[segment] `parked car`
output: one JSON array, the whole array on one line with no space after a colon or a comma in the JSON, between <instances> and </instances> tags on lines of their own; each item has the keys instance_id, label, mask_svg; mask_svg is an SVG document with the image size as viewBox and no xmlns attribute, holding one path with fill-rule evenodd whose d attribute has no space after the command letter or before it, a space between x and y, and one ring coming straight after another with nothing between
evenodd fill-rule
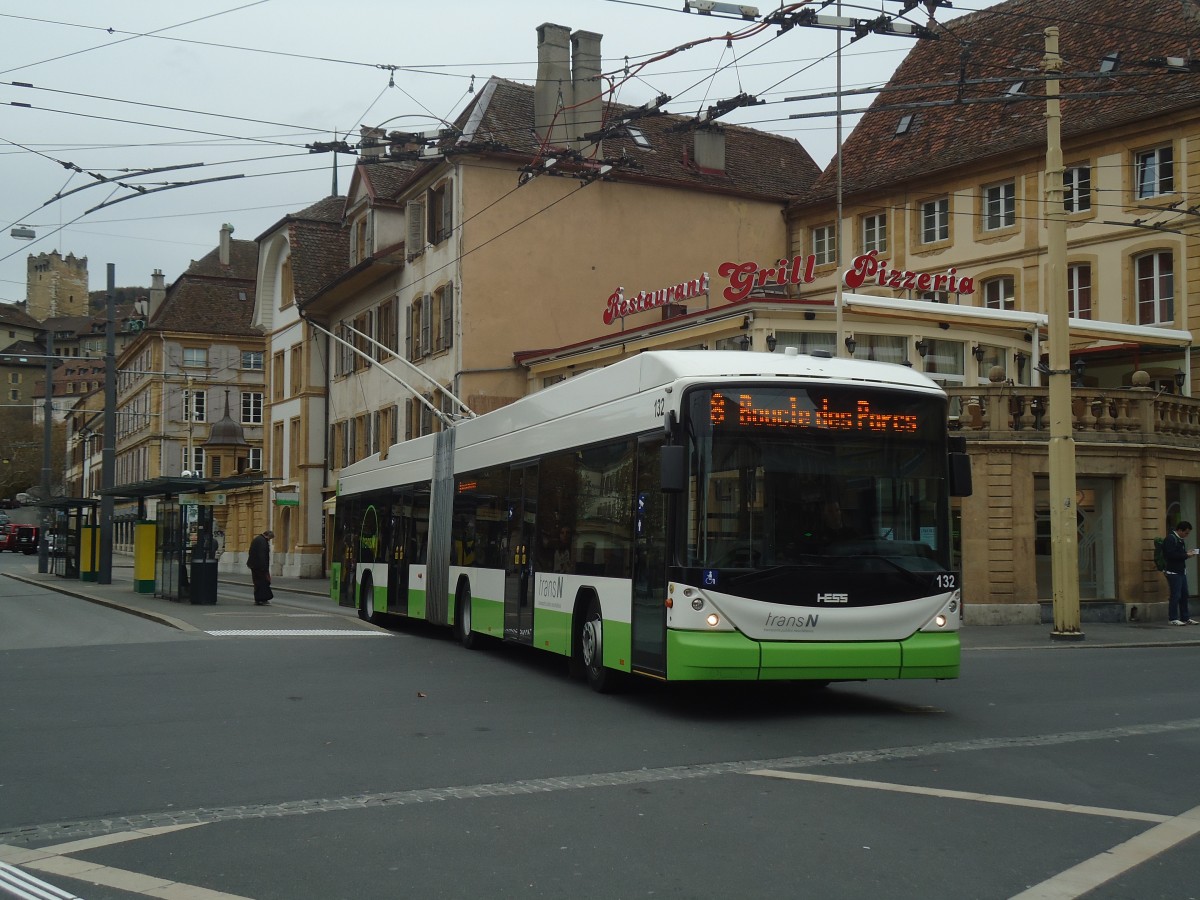
<instances>
[{"instance_id":1,"label":"parked car","mask_svg":"<svg viewBox=\"0 0 1200 900\"><path fill-rule=\"evenodd\" d=\"M12 534L10 548L15 552L22 552L29 555L37 552L40 534L40 527L26 524L11 525Z\"/></svg>"},{"instance_id":2,"label":"parked car","mask_svg":"<svg viewBox=\"0 0 1200 900\"><path fill-rule=\"evenodd\" d=\"M13 533L14 526L10 524L4 524L0 526L0 552L7 550L13 549L12 542L14 536Z\"/></svg>"}]
</instances>

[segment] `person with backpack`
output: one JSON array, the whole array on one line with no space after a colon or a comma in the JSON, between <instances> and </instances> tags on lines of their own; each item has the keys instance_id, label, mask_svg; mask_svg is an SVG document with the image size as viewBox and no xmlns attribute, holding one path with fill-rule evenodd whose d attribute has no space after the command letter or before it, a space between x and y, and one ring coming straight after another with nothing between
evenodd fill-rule
<instances>
[{"instance_id":1,"label":"person with backpack","mask_svg":"<svg viewBox=\"0 0 1200 900\"><path fill-rule=\"evenodd\" d=\"M1164 539L1162 545L1162 552L1165 562L1164 572L1169 586L1169 601L1168 616L1171 625L1179 626L1200 624L1200 621L1190 618L1188 605L1189 593L1186 570L1187 557L1198 555L1200 550L1186 548L1186 540L1192 529L1191 522L1180 521Z\"/></svg>"}]
</instances>

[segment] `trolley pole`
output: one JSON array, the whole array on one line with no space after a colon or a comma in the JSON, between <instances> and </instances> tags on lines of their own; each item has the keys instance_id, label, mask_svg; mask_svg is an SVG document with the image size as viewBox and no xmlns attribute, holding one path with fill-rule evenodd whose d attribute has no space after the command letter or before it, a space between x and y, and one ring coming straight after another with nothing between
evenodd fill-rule
<instances>
[{"instance_id":1,"label":"trolley pole","mask_svg":"<svg viewBox=\"0 0 1200 900\"><path fill-rule=\"evenodd\" d=\"M1066 262L1066 214L1064 202L1061 120L1058 77L1062 70L1057 27L1050 27L1044 30L1045 47L1047 144L1045 197L1047 230L1047 262L1044 282L1047 301L1050 363L1049 380L1050 441L1049 446L1049 481L1054 624L1051 638L1058 640L1081 640L1078 559L1078 523L1075 449L1072 431L1072 406Z\"/></svg>"},{"instance_id":2,"label":"trolley pole","mask_svg":"<svg viewBox=\"0 0 1200 900\"><path fill-rule=\"evenodd\" d=\"M43 458L40 489L43 503L50 501L51 484L53 405L54 335L52 330L47 330L45 342L46 355L45 360L45 378L43 412ZM43 574L49 571L49 551L50 527L53 522L53 513L49 507L43 507L41 518L41 531L38 546L38 573Z\"/></svg>"},{"instance_id":3,"label":"trolley pole","mask_svg":"<svg viewBox=\"0 0 1200 900\"><path fill-rule=\"evenodd\" d=\"M110 262L107 266L106 323L106 342L104 396L103 442L101 468L101 489L99 532L99 563L97 578L99 584L112 584L113 521L114 497L108 492L115 484L116 404L115 304L115 265Z\"/></svg>"}]
</instances>

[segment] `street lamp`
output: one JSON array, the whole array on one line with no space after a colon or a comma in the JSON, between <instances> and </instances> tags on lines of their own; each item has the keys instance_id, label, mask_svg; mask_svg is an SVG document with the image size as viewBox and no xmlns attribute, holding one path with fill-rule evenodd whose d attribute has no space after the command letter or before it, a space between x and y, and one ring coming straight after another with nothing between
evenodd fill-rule
<instances>
[{"instance_id":1,"label":"street lamp","mask_svg":"<svg viewBox=\"0 0 1200 900\"><path fill-rule=\"evenodd\" d=\"M915 342L915 347L920 356L924 359L929 351L929 343L924 338L920 338Z\"/></svg>"},{"instance_id":2,"label":"street lamp","mask_svg":"<svg viewBox=\"0 0 1200 900\"><path fill-rule=\"evenodd\" d=\"M777 339L773 332L766 337L766 344L769 352L774 352L777 346Z\"/></svg>"},{"instance_id":3,"label":"street lamp","mask_svg":"<svg viewBox=\"0 0 1200 900\"><path fill-rule=\"evenodd\" d=\"M843 340L849 355L853 358L857 345L856 340L852 334L850 334Z\"/></svg>"}]
</instances>

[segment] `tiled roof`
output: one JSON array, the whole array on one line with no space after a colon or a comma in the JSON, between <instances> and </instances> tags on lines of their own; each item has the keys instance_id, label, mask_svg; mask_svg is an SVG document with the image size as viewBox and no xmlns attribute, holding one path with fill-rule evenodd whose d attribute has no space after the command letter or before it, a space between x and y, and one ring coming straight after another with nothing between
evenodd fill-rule
<instances>
[{"instance_id":1,"label":"tiled roof","mask_svg":"<svg viewBox=\"0 0 1200 900\"><path fill-rule=\"evenodd\" d=\"M258 244L252 241L230 240L230 264L220 264L218 247L198 261L193 261L183 275L170 285L163 303L147 327L153 330L244 335L259 335L262 330L251 324L254 305Z\"/></svg>"},{"instance_id":2,"label":"tiled roof","mask_svg":"<svg viewBox=\"0 0 1200 900\"><path fill-rule=\"evenodd\" d=\"M215 248L199 260L193 260L186 271L185 276L189 275L241 279L250 279L252 283L256 276L258 247L256 241L230 239L230 263L222 264L219 257L219 247Z\"/></svg>"},{"instance_id":3,"label":"tiled roof","mask_svg":"<svg viewBox=\"0 0 1200 900\"><path fill-rule=\"evenodd\" d=\"M298 301L302 304L343 273L349 265L349 230L341 225L340 217L333 221L304 220L290 222L288 235L294 292Z\"/></svg>"},{"instance_id":4,"label":"tiled roof","mask_svg":"<svg viewBox=\"0 0 1200 900\"><path fill-rule=\"evenodd\" d=\"M692 118L667 114L644 117L632 123L648 142L648 147L641 147L624 127L603 142L604 157L628 159L629 165L615 167L611 176L621 180L645 179L688 188L723 190L738 194L786 198L808 191L820 170L803 146L793 139L734 125L720 125L726 137L725 172L703 171L694 164ZM442 145L458 152L508 153L533 159L540 151L540 142L534 130L534 88L494 76L454 122L461 131L473 122L468 142L456 144L454 136L446 139ZM428 166L393 162L358 166L379 199L391 199ZM615 122L634 107L614 104L606 108L606 122Z\"/></svg>"},{"instance_id":5,"label":"tiled roof","mask_svg":"<svg viewBox=\"0 0 1200 900\"><path fill-rule=\"evenodd\" d=\"M0 323L16 326L41 330L42 326L39 322L27 313L24 308L15 304L5 303L0 303Z\"/></svg>"},{"instance_id":6,"label":"tiled roof","mask_svg":"<svg viewBox=\"0 0 1200 900\"><path fill-rule=\"evenodd\" d=\"M715 188L741 193L771 196L794 196L808 190L820 171L808 152L796 140L736 125L720 125L726 137L725 172L703 171L694 164L692 117L666 114L640 118L630 124L648 141L648 147L640 146L624 127L603 141L604 157L629 159L630 168L618 167L613 174L619 178L646 178L693 188ZM473 144L486 146L489 141L529 156L538 152L540 142L533 129L534 109L534 88L493 77L490 100L471 136ZM635 108L614 103L606 108L605 121L612 124ZM473 113L473 104L455 122L463 128ZM477 96L476 105L487 95L486 91Z\"/></svg>"},{"instance_id":7,"label":"tiled roof","mask_svg":"<svg viewBox=\"0 0 1200 900\"><path fill-rule=\"evenodd\" d=\"M1137 63L1157 57L1189 57L1200 36L1200 27L1183 6L1193 0L1010 0L951 21L941 28L941 39L918 41L890 80L889 86L922 85L909 90L892 90L879 95L844 144L843 194L850 194L1025 150L1045 152L1044 85L1039 79L1044 53L1043 29L1057 25L1064 74L1099 74L1102 60L1114 51L1121 54L1114 77L1062 78L1061 95L1086 92L1115 92L1114 97L1066 98L1061 104L1064 147L1071 137L1106 129L1200 103L1200 75L1172 74ZM821 176L808 200L827 199L835 195L836 157ZM919 105L958 100L960 72L963 79L998 79L990 83L964 85L961 98L984 102L955 102L945 106ZM1039 100L1000 100L1021 80L1020 91ZM896 134L902 115L913 116L906 133Z\"/></svg>"},{"instance_id":8,"label":"tiled roof","mask_svg":"<svg viewBox=\"0 0 1200 900\"><path fill-rule=\"evenodd\" d=\"M303 220L310 221L340 223L342 219L346 198L340 195L332 195L322 199L300 211L289 216L290 220Z\"/></svg>"}]
</instances>

